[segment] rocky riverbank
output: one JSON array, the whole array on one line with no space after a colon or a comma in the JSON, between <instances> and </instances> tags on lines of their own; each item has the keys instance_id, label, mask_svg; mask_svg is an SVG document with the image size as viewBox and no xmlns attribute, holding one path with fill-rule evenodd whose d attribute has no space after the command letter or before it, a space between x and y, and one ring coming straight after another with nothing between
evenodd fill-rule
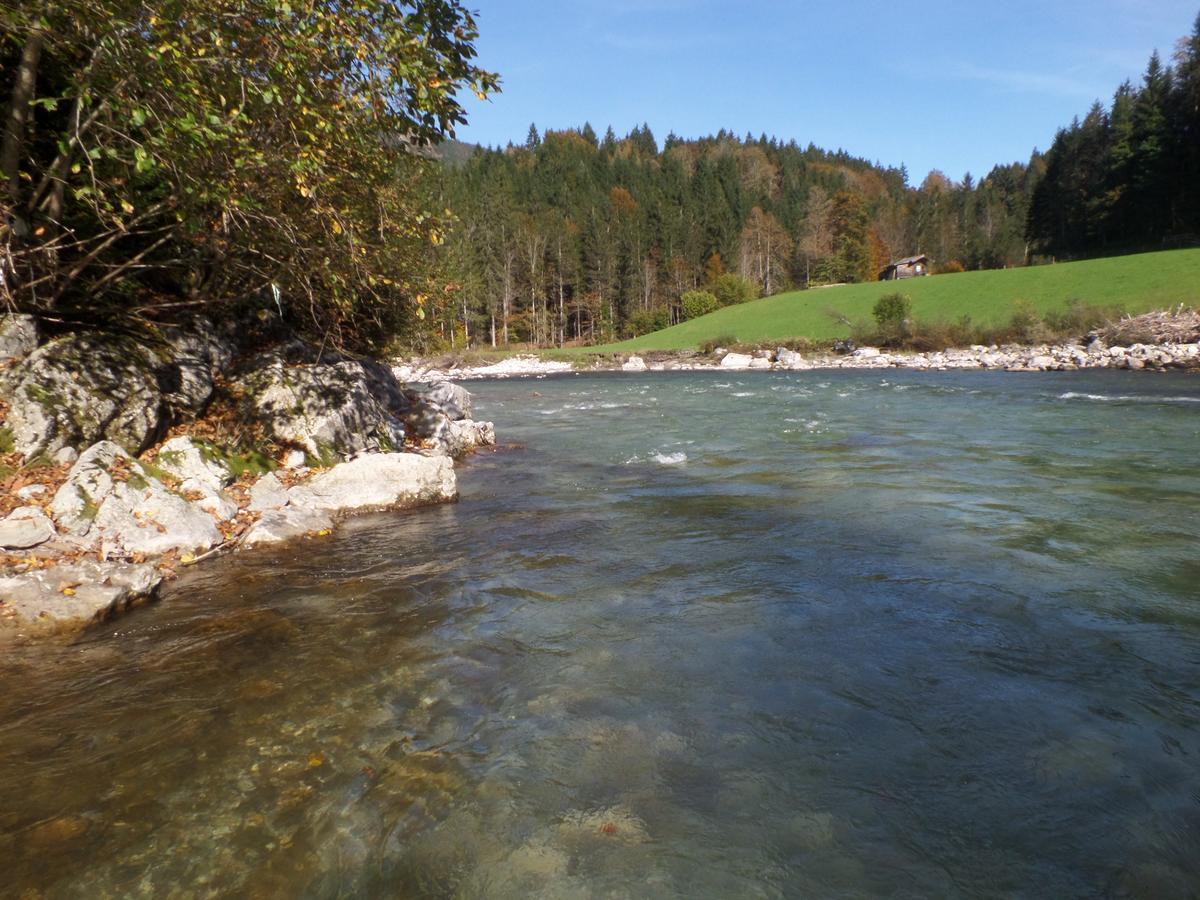
<instances>
[{"instance_id":1,"label":"rocky riverbank","mask_svg":"<svg viewBox=\"0 0 1200 900\"><path fill-rule=\"evenodd\" d=\"M342 517L358 512L451 501L458 497L453 460L496 441L492 424L472 420L470 395L456 384L401 381L387 366L288 339L253 351L202 319L161 331L155 339L79 334L41 341L33 320L10 315L0 320L0 629L0 638L74 632L155 597L162 582L178 570L224 551L328 534Z\"/></svg>"},{"instance_id":2,"label":"rocky riverbank","mask_svg":"<svg viewBox=\"0 0 1200 900\"><path fill-rule=\"evenodd\" d=\"M1110 368L1136 370L1200 369L1200 313L1182 308L1168 312L1151 313L1115 322L1076 341L1053 344L983 346L927 352L889 350L876 347L854 347L843 342L838 352L832 349L802 353L788 347L762 348L740 351L718 348L709 353L688 350L582 356L574 363L528 355L511 357L498 363L482 366L441 365L427 360L402 361L395 370L399 376L431 380L496 378L561 374L566 372L603 371L645 372L650 371L867 369L905 368L926 370L983 369L1010 371L1066 371L1090 368Z\"/></svg>"},{"instance_id":3,"label":"rocky riverbank","mask_svg":"<svg viewBox=\"0 0 1200 900\"><path fill-rule=\"evenodd\" d=\"M861 346L843 353L827 352L801 353L784 347L737 352L719 348L709 355L693 351L663 352L584 358L577 364L528 356L513 357L501 364L472 367L440 367L419 361L406 361L397 367L397 371L434 381L559 375L574 372L616 371L633 372L686 371L795 371L837 369L878 369L901 368L926 370L985 369L1008 371L1068 371L1091 368L1164 371L1172 369L1200 369L1200 343L1139 343L1109 345L1101 339L1087 342L1025 346L980 346L931 352L908 352Z\"/></svg>"}]
</instances>

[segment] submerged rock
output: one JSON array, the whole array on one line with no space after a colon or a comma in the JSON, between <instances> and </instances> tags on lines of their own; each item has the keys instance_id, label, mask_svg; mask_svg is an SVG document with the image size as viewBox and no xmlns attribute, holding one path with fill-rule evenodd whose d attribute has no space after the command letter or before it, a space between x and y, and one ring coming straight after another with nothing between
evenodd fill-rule
<instances>
[{"instance_id":1,"label":"submerged rock","mask_svg":"<svg viewBox=\"0 0 1200 900\"><path fill-rule=\"evenodd\" d=\"M332 528L334 523L330 513L324 510L308 509L296 507L268 509L246 534L241 543L248 547L284 542L316 532L324 531Z\"/></svg>"}]
</instances>

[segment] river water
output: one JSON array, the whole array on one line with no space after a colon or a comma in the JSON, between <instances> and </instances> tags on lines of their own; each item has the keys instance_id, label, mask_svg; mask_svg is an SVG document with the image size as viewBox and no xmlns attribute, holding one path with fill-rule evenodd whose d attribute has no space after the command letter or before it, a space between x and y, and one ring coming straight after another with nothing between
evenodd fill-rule
<instances>
[{"instance_id":1,"label":"river water","mask_svg":"<svg viewBox=\"0 0 1200 900\"><path fill-rule=\"evenodd\" d=\"M356 519L334 535L284 550L248 553L188 573L157 603L63 647L24 647L0 660L0 895L38 897L1197 897L1200 882L1200 379L1110 372L1060 374L809 372L803 373L606 375L474 384L478 417L494 419L504 447L460 467L460 504Z\"/></svg>"}]
</instances>

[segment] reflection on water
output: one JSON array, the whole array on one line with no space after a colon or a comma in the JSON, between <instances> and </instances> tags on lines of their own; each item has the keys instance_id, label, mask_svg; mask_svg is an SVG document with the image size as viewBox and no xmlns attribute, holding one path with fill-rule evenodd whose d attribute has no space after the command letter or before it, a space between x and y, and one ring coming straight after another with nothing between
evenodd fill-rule
<instances>
[{"instance_id":1,"label":"reflection on water","mask_svg":"<svg viewBox=\"0 0 1200 900\"><path fill-rule=\"evenodd\" d=\"M1200 478L1194 450L1200 424L1200 381L1114 372L1061 375L802 373L580 377L477 385L478 407L517 448L478 458L462 471L459 505L355 520L335 536L285 551L248 553L189 574L167 598L67 647L24 647L0 659L0 894L54 897L385 896L529 897L1081 896L1190 897L1200 892L1200 568Z\"/></svg>"}]
</instances>

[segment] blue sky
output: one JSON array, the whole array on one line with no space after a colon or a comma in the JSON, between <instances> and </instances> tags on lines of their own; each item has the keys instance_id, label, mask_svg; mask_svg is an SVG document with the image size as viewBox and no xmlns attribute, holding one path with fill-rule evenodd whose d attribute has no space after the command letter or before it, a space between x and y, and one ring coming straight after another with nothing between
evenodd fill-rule
<instances>
[{"instance_id":1,"label":"blue sky","mask_svg":"<svg viewBox=\"0 0 1200 900\"><path fill-rule=\"evenodd\" d=\"M742 0L528 0L467 0L478 13L480 64L502 74L503 92L485 103L466 97L469 125L459 130L459 139L490 145L523 141L531 121L542 129L572 127L589 120L600 134L609 123L621 135L645 120L660 142L671 131L688 138L711 134L721 128L836 148L889 165L906 164L913 184L934 167L959 180L966 171L979 178L998 163L1027 159L1033 147L1047 148L1056 129L1087 110L1094 99L1108 100L1122 79L1139 79L1153 48L1168 60L1177 39L1190 32L1200 5L1198 0L1019 0L986 3L938 1L904 6L859 0Z\"/></svg>"}]
</instances>

